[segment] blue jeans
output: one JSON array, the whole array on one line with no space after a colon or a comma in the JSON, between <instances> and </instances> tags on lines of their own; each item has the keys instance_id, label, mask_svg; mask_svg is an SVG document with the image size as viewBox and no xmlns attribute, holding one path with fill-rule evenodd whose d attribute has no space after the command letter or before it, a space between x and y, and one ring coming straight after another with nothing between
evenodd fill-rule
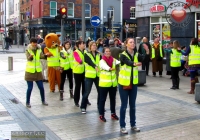
<instances>
[{"instance_id":1,"label":"blue jeans","mask_svg":"<svg viewBox=\"0 0 200 140\"><path fill-rule=\"evenodd\" d=\"M116 113L115 107L116 105L116 87L99 87L99 94L100 94L99 98L100 96L99 101L99 115L104 115L105 108L105 104L108 92L109 92L110 103L110 107L111 113Z\"/></svg>"},{"instance_id":2,"label":"blue jeans","mask_svg":"<svg viewBox=\"0 0 200 140\"><path fill-rule=\"evenodd\" d=\"M26 103L29 104L30 102L30 98L33 87L33 81L27 81L28 88L26 94ZM41 101L44 102L45 100L45 96L44 92L43 81L41 80L39 81L35 81L40 91Z\"/></svg>"},{"instance_id":3,"label":"blue jeans","mask_svg":"<svg viewBox=\"0 0 200 140\"><path fill-rule=\"evenodd\" d=\"M93 83L95 84L97 91L97 105L98 107L99 97L99 78L97 77L95 78L85 78L85 91L82 97L81 107L79 108L83 108L86 109L88 100L88 97L91 91Z\"/></svg>"},{"instance_id":4,"label":"blue jeans","mask_svg":"<svg viewBox=\"0 0 200 140\"><path fill-rule=\"evenodd\" d=\"M136 118L135 114L136 110L135 107L136 107L135 103L136 105L137 89L137 85L133 85L132 89L128 90L124 90L122 85L118 85L121 102L120 113L120 127L125 127L126 125L125 121L126 111L127 106L128 102L128 98L129 100L129 107L130 119L130 123L131 127L135 126L136 122L135 123Z\"/></svg>"}]
</instances>

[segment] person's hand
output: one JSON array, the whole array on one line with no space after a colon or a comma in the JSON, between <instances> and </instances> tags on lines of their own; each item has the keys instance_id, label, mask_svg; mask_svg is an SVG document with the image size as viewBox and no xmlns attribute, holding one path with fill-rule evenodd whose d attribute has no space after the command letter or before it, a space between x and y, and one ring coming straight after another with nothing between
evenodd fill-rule
<instances>
[{"instance_id":1,"label":"person's hand","mask_svg":"<svg viewBox=\"0 0 200 140\"><path fill-rule=\"evenodd\" d=\"M50 52L49 52L45 54L49 57L54 55Z\"/></svg>"},{"instance_id":2,"label":"person's hand","mask_svg":"<svg viewBox=\"0 0 200 140\"><path fill-rule=\"evenodd\" d=\"M141 62L137 62L137 63L132 64L135 66L141 66L143 64Z\"/></svg>"},{"instance_id":3,"label":"person's hand","mask_svg":"<svg viewBox=\"0 0 200 140\"><path fill-rule=\"evenodd\" d=\"M110 72L111 71L115 70L115 68L110 68Z\"/></svg>"},{"instance_id":4,"label":"person's hand","mask_svg":"<svg viewBox=\"0 0 200 140\"><path fill-rule=\"evenodd\" d=\"M60 67L60 73L64 72L63 71L62 67L61 69Z\"/></svg>"},{"instance_id":5,"label":"person's hand","mask_svg":"<svg viewBox=\"0 0 200 140\"><path fill-rule=\"evenodd\" d=\"M100 72L99 71L98 67L95 67L96 72Z\"/></svg>"},{"instance_id":6,"label":"person's hand","mask_svg":"<svg viewBox=\"0 0 200 140\"><path fill-rule=\"evenodd\" d=\"M30 54L29 59L32 59L33 57L33 55L31 55Z\"/></svg>"},{"instance_id":7,"label":"person's hand","mask_svg":"<svg viewBox=\"0 0 200 140\"><path fill-rule=\"evenodd\" d=\"M176 49L180 51L182 49L179 47Z\"/></svg>"}]
</instances>

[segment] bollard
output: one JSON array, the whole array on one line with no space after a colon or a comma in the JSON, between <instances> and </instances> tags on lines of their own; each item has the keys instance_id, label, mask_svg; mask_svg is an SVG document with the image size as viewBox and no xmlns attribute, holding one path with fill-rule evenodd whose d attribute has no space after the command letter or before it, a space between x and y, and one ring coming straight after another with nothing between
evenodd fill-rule
<instances>
[{"instance_id":1,"label":"bollard","mask_svg":"<svg viewBox=\"0 0 200 140\"><path fill-rule=\"evenodd\" d=\"M13 69L13 57L8 57L8 71L12 71Z\"/></svg>"}]
</instances>

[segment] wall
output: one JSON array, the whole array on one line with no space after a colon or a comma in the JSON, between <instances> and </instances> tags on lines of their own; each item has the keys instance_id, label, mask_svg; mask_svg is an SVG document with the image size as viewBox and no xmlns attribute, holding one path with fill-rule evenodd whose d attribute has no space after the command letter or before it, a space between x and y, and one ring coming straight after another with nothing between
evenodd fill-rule
<instances>
[{"instance_id":1,"label":"wall","mask_svg":"<svg viewBox=\"0 0 200 140\"><path fill-rule=\"evenodd\" d=\"M134 8L135 4L135 0L123 0L123 19L130 19L130 7L133 6Z\"/></svg>"},{"instance_id":2,"label":"wall","mask_svg":"<svg viewBox=\"0 0 200 140\"><path fill-rule=\"evenodd\" d=\"M57 6L58 10L60 8L62 4L66 6L67 8L67 3L69 2L73 2L74 4L74 17L77 18L81 18L82 14L82 0L57 0ZM97 15L99 15L99 0L85 0L85 2L91 4L91 17ZM50 14L50 0L43 0L43 5L44 7L43 16L49 16Z\"/></svg>"},{"instance_id":3,"label":"wall","mask_svg":"<svg viewBox=\"0 0 200 140\"><path fill-rule=\"evenodd\" d=\"M32 2L31 0L30 6L31 4L30 8L31 16L32 20L34 18L39 18L43 16L42 12L43 14L43 0L33 0ZM40 4L39 3L41 2L41 7L39 10ZM31 5L33 9L31 11Z\"/></svg>"}]
</instances>

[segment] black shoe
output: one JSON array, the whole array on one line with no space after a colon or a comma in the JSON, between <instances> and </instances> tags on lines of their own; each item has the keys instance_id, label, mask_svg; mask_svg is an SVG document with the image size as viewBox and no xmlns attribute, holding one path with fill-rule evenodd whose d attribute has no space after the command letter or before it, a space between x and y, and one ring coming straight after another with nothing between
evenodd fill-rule
<instances>
[{"instance_id":1,"label":"black shoe","mask_svg":"<svg viewBox=\"0 0 200 140\"><path fill-rule=\"evenodd\" d=\"M91 104L89 101L89 99L87 103L88 105L92 105Z\"/></svg>"},{"instance_id":2,"label":"black shoe","mask_svg":"<svg viewBox=\"0 0 200 140\"><path fill-rule=\"evenodd\" d=\"M112 115L111 113L111 118L115 120L119 120L119 118L114 112Z\"/></svg>"},{"instance_id":3,"label":"black shoe","mask_svg":"<svg viewBox=\"0 0 200 140\"><path fill-rule=\"evenodd\" d=\"M45 100L43 103L42 101L42 105L47 106L48 106L48 104Z\"/></svg>"},{"instance_id":4,"label":"black shoe","mask_svg":"<svg viewBox=\"0 0 200 140\"><path fill-rule=\"evenodd\" d=\"M75 104L76 107L80 107L79 104Z\"/></svg>"},{"instance_id":5,"label":"black shoe","mask_svg":"<svg viewBox=\"0 0 200 140\"><path fill-rule=\"evenodd\" d=\"M28 108L32 108L31 107L30 103L26 103L26 107Z\"/></svg>"},{"instance_id":6,"label":"black shoe","mask_svg":"<svg viewBox=\"0 0 200 140\"><path fill-rule=\"evenodd\" d=\"M106 120L104 116L102 115L100 115L99 118L102 122L106 122Z\"/></svg>"},{"instance_id":7,"label":"black shoe","mask_svg":"<svg viewBox=\"0 0 200 140\"><path fill-rule=\"evenodd\" d=\"M173 87L169 88L174 90L178 88L172 86Z\"/></svg>"}]
</instances>

